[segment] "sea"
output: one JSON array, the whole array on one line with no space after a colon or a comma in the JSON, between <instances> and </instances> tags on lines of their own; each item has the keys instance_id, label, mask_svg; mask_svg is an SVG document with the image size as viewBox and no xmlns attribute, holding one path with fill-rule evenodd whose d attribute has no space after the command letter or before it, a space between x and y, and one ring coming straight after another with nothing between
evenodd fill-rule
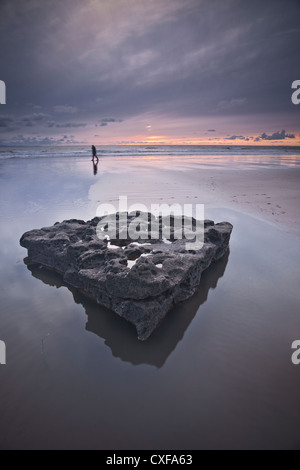
<instances>
[{"instance_id":1,"label":"sea","mask_svg":"<svg viewBox=\"0 0 300 470\"><path fill-rule=\"evenodd\" d=\"M130 157L167 156L204 156L215 155L230 156L234 155L238 156L257 155L280 155L284 154L293 155L300 155L300 146L263 146L259 145L253 146L242 146L234 145L230 146L224 145L159 145L155 146L149 145L106 145L97 147L99 157L103 158L108 157ZM60 158L64 157L66 158L83 157L91 155L91 149L89 145L74 145L70 146L28 146L24 147L18 146L0 146L0 160L15 158Z\"/></svg>"}]
</instances>

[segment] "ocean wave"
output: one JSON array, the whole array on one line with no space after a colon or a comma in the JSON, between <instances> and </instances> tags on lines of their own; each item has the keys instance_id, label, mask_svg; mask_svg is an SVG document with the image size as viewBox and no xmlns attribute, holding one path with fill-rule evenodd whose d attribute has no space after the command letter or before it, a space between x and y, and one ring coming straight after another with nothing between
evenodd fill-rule
<instances>
[{"instance_id":1,"label":"ocean wave","mask_svg":"<svg viewBox=\"0 0 300 470\"><path fill-rule=\"evenodd\" d=\"M100 158L113 157L148 157L159 156L163 157L182 156L198 156L239 155L280 155L285 154L300 155L300 147L282 146L250 146L246 147L238 146L98 146L98 155ZM57 147L0 147L0 160L16 159L53 158L87 158L91 157L91 151L89 146L79 146Z\"/></svg>"}]
</instances>

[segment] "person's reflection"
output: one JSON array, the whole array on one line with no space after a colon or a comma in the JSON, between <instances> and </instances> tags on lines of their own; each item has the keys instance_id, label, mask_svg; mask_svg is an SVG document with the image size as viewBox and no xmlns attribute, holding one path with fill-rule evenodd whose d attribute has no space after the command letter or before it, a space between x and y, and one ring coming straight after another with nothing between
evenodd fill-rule
<instances>
[{"instance_id":1,"label":"person's reflection","mask_svg":"<svg viewBox=\"0 0 300 470\"><path fill-rule=\"evenodd\" d=\"M96 160L94 157L92 161L93 163L93 172L94 176L96 176L98 172L98 169L99 159L97 156Z\"/></svg>"},{"instance_id":2,"label":"person's reflection","mask_svg":"<svg viewBox=\"0 0 300 470\"><path fill-rule=\"evenodd\" d=\"M110 310L100 306L85 296L77 289L64 283L62 276L37 264L32 264L27 257L24 261L33 276L41 280L46 284L58 288L65 286L70 290L76 303L84 307L88 318L85 330L92 332L105 340L105 344L110 348L114 357L118 357L125 362L129 362L134 365L149 364L161 368L183 337L186 331L199 309L207 300L210 290L216 288L219 280L224 275L229 256L229 251L222 259L214 263L203 273L200 285L196 292L191 298L184 302L176 305L163 321L160 326L147 341L142 342L137 339L135 328Z\"/></svg>"}]
</instances>

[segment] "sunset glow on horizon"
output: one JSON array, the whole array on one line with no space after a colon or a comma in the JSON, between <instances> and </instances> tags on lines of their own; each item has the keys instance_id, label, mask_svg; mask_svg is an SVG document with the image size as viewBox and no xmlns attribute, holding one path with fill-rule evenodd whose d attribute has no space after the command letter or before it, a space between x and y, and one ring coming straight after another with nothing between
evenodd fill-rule
<instances>
[{"instance_id":1,"label":"sunset glow on horizon","mask_svg":"<svg viewBox=\"0 0 300 470\"><path fill-rule=\"evenodd\" d=\"M299 18L299 5L295 1L287 4L281 0L243 2L236 0L228 2L205 0L96 0L56 2L45 0L42 7L34 0L18 3L12 0L0 4L1 78L7 89L6 104L0 105L0 145L80 145L84 144L123 145L300 145L300 104L292 100L292 85L300 80L300 65L297 45L300 39Z\"/></svg>"}]
</instances>

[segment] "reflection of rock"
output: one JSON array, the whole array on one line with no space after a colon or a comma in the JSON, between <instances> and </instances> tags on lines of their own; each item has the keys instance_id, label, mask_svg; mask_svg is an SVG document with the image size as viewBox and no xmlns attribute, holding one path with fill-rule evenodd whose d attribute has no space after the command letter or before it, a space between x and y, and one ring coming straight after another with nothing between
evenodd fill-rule
<instances>
[{"instance_id":1,"label":"reflection of rock","mask_svg":"<svg viewBox=\"0 0 300 470\"><path fill-rule=\"evenodd\" d=\"M58 223L51 227L25 233L21 239L21 245L28 249L28 255L31 261L56 270L63 275L64 282L83 291L97 301L97 303L114 311L136 327L139 339L146 340L152 333L173 305L192 296L200 282L202 272L209 267L212 262L221 258L228 250L232 226L228 223L215 224L209 220L205 222L205 242L202 248L191 251L186 251L186 240L176 240L175 219L171 217L170 241L166 243L161 234L157 240L148 240L146 230L150 222L158 228L158 219L151 219L151 214L143 214L144 219L140 227L141 240L139 244L126 240L100 241L97 237L96 228L101 219L97 218L87 222L72 220ZM131 214L124 226L120 222L119 233L127 233L128 225L138 219ZM165 218L160 224L165 224Z\"/></svg>"},{"instance_id":2,"label":"reflection of rock","mask_svg":"<svg viewBox=\"0 0 300 470\"><path fill-rule=\"evenodd\" d=\"M114 357L118 357L125 362L129 362L134 365L147 364L161 368L169 356L183 337L185 332L195 316L200 306L206 302L210 289L215 289L219 280L224 274L228 260L229 251L223 258L213 264L203 273L199 287L194 295L189 299L175 306L162 322L160 328L145 342L138 341L133 327L128 323L107 309L98 305L74 288L64 283L62 276L37 264L32 264L30 260L26 258L25 262L34 277L41 280L46 284L56 288L67 287L73 295L74 301L85 308L88 319L86 326L86 330L95 334L105 340L105 344L110 348Z\"/></svg>"}]
</instances>

